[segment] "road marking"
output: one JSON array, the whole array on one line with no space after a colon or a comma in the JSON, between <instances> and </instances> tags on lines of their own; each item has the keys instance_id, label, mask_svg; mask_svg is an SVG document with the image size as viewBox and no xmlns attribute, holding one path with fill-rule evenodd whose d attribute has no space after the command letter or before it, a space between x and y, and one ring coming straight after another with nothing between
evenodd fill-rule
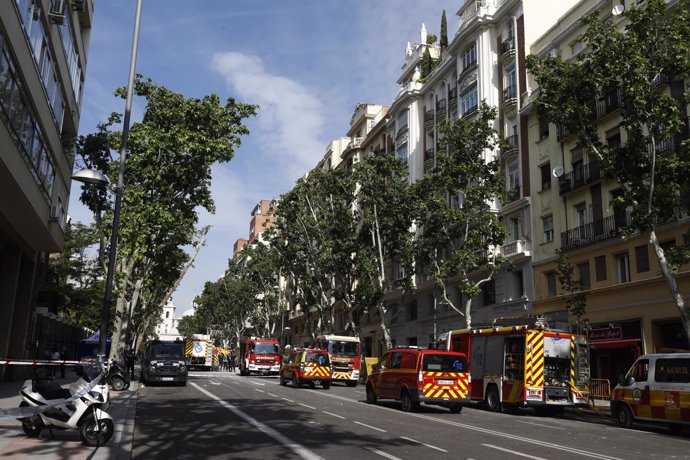
<instances>
[{"instance_id":1,"label":"road marking","mask_svg":"<svg viewBox=\"0 0 690 460\"><path fill-rule=\"evenodd\" d=\"M276 430L260 422L226 401L212 393L202 388L195 383L190 382L190 385L195 387L201 392L210 398L215 400L233 413L283 445L290 449L301 458L307 460L324 460L323 458L299 444L293 441Z\"/></svg>"},{"instance_id":2,"label":"road marking","mask_svg":"<svg viewBox=\"0 0 690 460\"><path fill-rule=\"evenodd\" d=\"M557 444L536 439L512 434L452 421L414 413L403 413L407 416L449 425L499 437L550 448L600 460L622 460L620 458ZM382 406L373 405L357 399L348 398L324 392L312 392L313 395L336 399L351 403L359 403L370 407L395 413L401 415L400 410Z\"/></svg>"},{"instance_id":3,"label":"road marking","mask_svg":"<svg viewBox=\"0 0 690 460\"><path fill-rule=\"evenodd\" d=\"M325 411L321 411L324 413L328 415L329 415L342 419L346 419L345 417L341 416L340 415Z\"/></svg>"},{"instance_id":4,"label":"road marking","mask_svg":"<svg viewBox=\"0 0 690 460\"><path fill-rule=\"evenodd\" d=\"M267 394L273 397L279 398L279 396L275 394L268 392L267 393Z\"/></svg>"},{"instance_id":5,"label":"road marking","mask_svg":"<svg viewBox=\"0 0 690 460\"><path fill-rule=\"evenodd\" d=\"M302 403L299 403L299 405L313 410L316 410L316 408L312 406L307 405Z\"/></svg>"},{"instance_id":6,"label":"road marking","mask_svg":"<svg viewBox=\"0 0 690 460\"><path fill-rule=\"evenodd\" d=\"M208 382L214 385L223 385L221 384L223 383L214 381L210 381Z\"/></svg>"},{"instance_id":7,"label":"road marking","mask_svg":"<svg viewBox=\"0 0 690 460\"><path fill-rule=\"evenodd\" d=\"M391 460L402 460L400 458L387 453L371 447L365 447L365 449L370 451L371 452Z\"/></svg>"},{"instance_id":8,"label":"road marking","mask_svg":"<svg viewBox=\"0 0 690 460\"><path fill-rule=\"evenodd\" d=\"M266 393L264 390L256 389L254 390L261 393Z\"/></svg>"},{"instance_id":9,"label":"road marking","mask_svg":"<svg viewBox=\"0 0 690 460\"><path fill-rule=\"evenodd\" d=\"M422 445L429 448L437 450L443 452L448 452L447 450L428 444L419 441L408 437L401 436L401 440L402 439L415 443Z\"/></svg>"},{"instance_id":10,"label":"road marking","mask_svg":"<svg viewBox=\"0 0 690 460\"><path fill-rule=\"evenodd\" d=\"M565 430L565 428L551 426L543 424L518 420L518 422L526 424L538 426L546 428L561 430Z\"/></svg>"},{"instance_id":11,"label":"road marking","mask_svg":"<svg viewBox=\"0 0 690 460\"><path fill-rule=\"evenodd\" d=\"M283 397L279 398L288 402L294 403L296 401Z\"/></svg>"},{"instance_id":12,"label":"road marking","mask_svg":"<svg viewBox=\"0 0 690 460\"><path fill-rule=\"evenodd\" d=\"M382 429L369 425L356 421L354 421L354 423L368 428L382 432L386 433L386 430Z\"/></svg>"},{"instance_id":13,"label":"road marking","mask_svg":"<svg viewBox=\"0 0 690 460\"><path fill-rule=\"evenodd\" d=\"M546 460L546 459L539 457L537 457L511 450L499 447L494 445L488 444L481 444L484 446L488 447L505 452L513 454L519 456L532 459L535 460Z\"/></svg>"}]
</instances>

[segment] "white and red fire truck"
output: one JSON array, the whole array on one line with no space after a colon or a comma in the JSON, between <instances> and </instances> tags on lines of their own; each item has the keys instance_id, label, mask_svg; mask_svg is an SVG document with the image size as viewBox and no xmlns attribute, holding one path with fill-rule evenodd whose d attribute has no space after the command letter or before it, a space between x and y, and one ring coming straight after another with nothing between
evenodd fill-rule
<instances>
[{"instance_id":1,"label":"white and red fire truck","mask_svg":"<svg viewBox=\"0 0 690 460\"><path fill-rule=\"evenodd\" d=\"M252 374L276 375L280 374L281 356L280 346L277 340L266 338L251 337L240 340L239 365L240 374L244 376Z\"/></svg>"},{"instance_id":2,"label":"white and red fire truck","mask_svg":"<svg viewBox=\"0 0 690 460\"><path fill-rule=\"evenodd\" d=\"M347 386L354 387L358 384L361 361L361 348L359 336L325 335L316 337L315 347L320 349L327 350L331 356L331 360L333 367L332 382L344 382Z\"/></svg>"},{"instance_id":3,"label":"white and red fire truck","mask_svg":"<svg viewBox=\"0 0 690 460\"><path fill-rule=\"evenodd\" d=\"M211 370L213 362L213 346L210 335L200 334L193 334L192 337L185 338L185 356L189 369L200 370Z\"/></svg>"},{"instance_id":4,"label":"white and red fire truck","mask_svg":"<svg viewBox=\"0 0 690 460\"><path fill-rule=\"evenodd\" d=\"M588 343L585 336L538 326L526 325L498 326L456 330L442 334L438 344L438 348L465 353L468 357L470 374L472 379L471 400L484 401L491 411L500 411L507 407L521 407L532 406L538 413L552 415L562 413L566 407L587 404L589 375Z\"/></svg>"}]
</instances>

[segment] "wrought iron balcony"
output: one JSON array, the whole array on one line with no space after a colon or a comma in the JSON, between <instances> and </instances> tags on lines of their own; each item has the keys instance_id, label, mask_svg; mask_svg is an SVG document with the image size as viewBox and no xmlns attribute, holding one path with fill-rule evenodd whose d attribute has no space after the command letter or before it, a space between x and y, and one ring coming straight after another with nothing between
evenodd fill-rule
<instances>
[{"instance_id":1,"label":"wrought iron balcony","mask_svg":"<svg viewBox=\"0 0 690 460\"><path fill-rule=\"evenodd\" d=\"M503 99L506 104L510 101L518 99L517 98L517 85L512 84L503 89Z\"/></svg>"},{"instance_id":2,"label":"wrought iron balcony","mask_svg":"<svg viewBox=\"0 0 690 460\"><path fill-rule=\"evenodd\" d=\"M519 134L514 134L509 136L504 139L506 144L507 144L502 151L503 156L508 156L512 154L517 152L519 147Z\"/></svg>"},{"instance_id":3,"label":"wrought iron balcony","mask_svg":"<svg viewBox=\"0 0 690 460\"><path fill-rule=\"evenodd\" d=\"M449 91L449 99L451 103L452 104L457 101L458 91L456 86Z\"/></svg>"},{"instance_id":4,"label":"wrought iron balcony","mask_svg":"<svg viewBox=\"0 0 690 460\"><path fill-rule=\"evenodd\" d=\"M437 120L445 118L447 113L447 103L446 99L442 99L438 101L437 100L436 109L436 118Z\"/></svg>"},{"instance_id":5,"label":"wrought iron balcony","mask_svg":"<svg viewBox=\"0 0 690 460\"><path fill-rule=\"evenodd\" d=\"M425 123L434 121L434 111L432 110L426 110L425 113L424 119Z\"/></svg>"},{"instance_id":6,"label":"wrought iron balcony","mask_svg":"<svg viewBox=\"0 0 690 460\"><path fill-rule=\"evenodd\" d=\"M562 196L585 186L596 182L602 179L601 165L599 160L596 160L587 164L576 167L573 171L559 177L559 194Z\"/></svg>"},{"instance_id":7,"label":"wrought iron balcony","mask_svg":"<svg viewBox=\"0 0 690 460\"><path fill-rule=\"evenodd\" d=\"M515 50L515 46L513 38L508 38L501 43L500 48L500 52L502 57L509 54L510 52L514 53Z\"/></svg>"},{"instance_id":8,"label":"wrought iron balcony","mask_svg":"<svg viewBox=\"0 0 690 460\"><path fill-rule=\"evenodd\" d=\"M619 229L629 224L630 218L628 215L613 215L602 219L599 219L587 224L565 231L561 233L561 248L565 251L582 247L618 237L620 233Z\"/></svg>"},{"instance_id":9,"label":"wrought iron balcony","mask_svg":"<svg viewBox=\"0 0 690 460\"><path fill-rule=\"evenodd\" d=\"M601 118L619 109L625 108L621 96L620 89L617 88L610 91L605 95L597 100L595 103L594 112L597 119Z\"/></svg>"}]
</instances>

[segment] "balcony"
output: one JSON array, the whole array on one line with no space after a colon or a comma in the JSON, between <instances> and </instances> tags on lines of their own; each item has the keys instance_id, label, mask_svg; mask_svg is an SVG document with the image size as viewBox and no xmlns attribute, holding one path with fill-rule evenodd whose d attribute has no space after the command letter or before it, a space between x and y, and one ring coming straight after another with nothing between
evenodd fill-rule
<instances>
[{"instance_id":1,"label":"balcony","mask_svg":"<svg viewBox=\"0 0 690 460\"><path fill-rule=\"evenodd\" d=\"M618 237L620 233L619 229L629 224L630 220L629 215L613 215L566 231L561 233L561 249L566 250L570 250L575 249Z\"/></svg>"},{"instance_id":2,"label":"balcony","mask_svg":"<svg viewBox=\"0 0 690 460\"><path fill-rule=\"evenodd\" d=\"M572 135L572 134L568 128L563 126L557 126L557 141L560 142L564 141L566 139Z\"/></svg>"},{"instance_id":3,"label":"balcony","mask_svg":"<svg viewBox=\"0 0 690 460\"><path fill-rule=\"evenodd\" d=\"M503 41L500 46L500 50L501 58L505 59L506 58L511 57L515 55L515 43L512 37Z\"/></svg>"},{"instance_id":4,"label":"balcony","mask_svg":"<svg viewBox=\"0 0 690 460\"><path fill-rule=\"evenodd\" d=\"M621 98L620 90L617 88L610 91L595 102L594 112L597 119L601 118L612 113L617 110L624 108L624 104Z\"/></svg>"},{"instance_id":5,"label":"balcony","mask_svg":"<svg viewBox=\"0 0 690 460\"><path fill-rule=\"evenodd\" d=\"M567 194L587 185L594 183L602 179L601 165L599 160L597 160L587 164L579 166L569 173L559 177L559 192L560 196Z\"/></svg>"},{"instance_id":6,"label":"balcony","mask_svg":"<svg viewBox=\"0 0 690 460\"><path fill-rule=\"evenodd\" d=\"M446 99L442 99L437 101L436 106L436 120L444 119L446 117L447 111L447 103Z\"/></svg>"},{"instance_id":7,"label":"balcony","mask_svg":"<svg viewBox=\"0 0 690 460\"><path fill-rule=\"evenodd\" d=\"M506 197L503 205L507 205L516 201L521 198L521 189L518 185L517 187L516 187L506 190Z\"/></svg>"},{"instance_id":8,"label":"balcony","mask_svg":"<svg viewBox=\"0 0 690 460\"><path fill-rule=\"evenodd\" d=\"M427 130L433 130L434 123L435 119L435 114L433 110L426 110L424 114L424 125Z\"/></svg>"},{"instance_id":9,"label":"balcony","mask_svg":"<svg viewBox=\"0 0 690 460\"><path fill-rule=\"evenodd\" d=\"M404 125L397 130L396 135L396 139L398 139L404 135L408 132L408 125Z\"/></svg>"},{"instance_id":10,"label":"balcony","mask_svg":"<svg viewBox=\"0 0 690 460\"><path fill-rule=\"evenodd\" d=\"M516 102L517 98L517 85L512 84L503 89L503 99L505 104L509 104L512 102Z\"/></svg>"},{"instance_id":11,"label":"balcony","mask_svg":"<svg viewBox=\"0 0 690 460\"><path fill-rule=\"evenodd\" d=\"M449 95L448 95L451 107L452 106L457 104L458 90L456 86L449 91Z\"/></svg>"},{"instance_id":12,"label":"balcony","mask_svg":"<svg viewBox=\"0 0 690 460\"><path fill-rule=\"evenodd\" d=\"M502 255L505 257L511 257L519 255L529 256L531 251L530 242L524 239L519 239L514 241L507 243L502 246Z\"/></svg>"},{"instance_id":13,"label":"balcony","mask_svg":"<svg viewBox=\"0 0 690 460\"><path fill-rule=\"evenodd\" d=\"M502 150L502 154L504 157L508 157L518 152L519 146L519 136L517 133L512 135L505 138L504 140L506 144L505 148Z\"/></svg>"}]
</instances>

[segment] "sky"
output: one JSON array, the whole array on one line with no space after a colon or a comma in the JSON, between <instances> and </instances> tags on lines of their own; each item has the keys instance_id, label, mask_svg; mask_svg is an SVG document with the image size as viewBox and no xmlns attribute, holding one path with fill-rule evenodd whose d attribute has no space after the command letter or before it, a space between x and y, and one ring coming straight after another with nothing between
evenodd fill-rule
<instances>
[{"instance_id":1,"label":"sky","mask_svg":"<svg viewBox=\"0 0 690 460\"><path fill-rule=\"evenodd\" d=\"M449 41L457 29L457 12L463 0L143 0L136 72L188 98L213 94L260 106L257 116L245 121L251 133L244 137L231 162L213 167L212 189L216 214L200 213L199 227L211 225L207 241L173 297L177 316L188 309L207 281L215 281L227 267L236 239L248 237L251 211L261 199L276 199L291 189L297 179L317 165L331 140L346 136L353 111L359 102L390 105L396 96L407 42L419 43L422 22L430 33L440 34L441 14L446 11ZM113 96L114 89L126 86L131 56L136 0L95 0L79 134L89 134L113 112L124 112L125 101ZM90 221L89 213L78 201L77 187L73 185L69 214L73 220ZM140 120L144 109L142 100L133 100L132 123Z\"/></svg>"}]
</instances>

